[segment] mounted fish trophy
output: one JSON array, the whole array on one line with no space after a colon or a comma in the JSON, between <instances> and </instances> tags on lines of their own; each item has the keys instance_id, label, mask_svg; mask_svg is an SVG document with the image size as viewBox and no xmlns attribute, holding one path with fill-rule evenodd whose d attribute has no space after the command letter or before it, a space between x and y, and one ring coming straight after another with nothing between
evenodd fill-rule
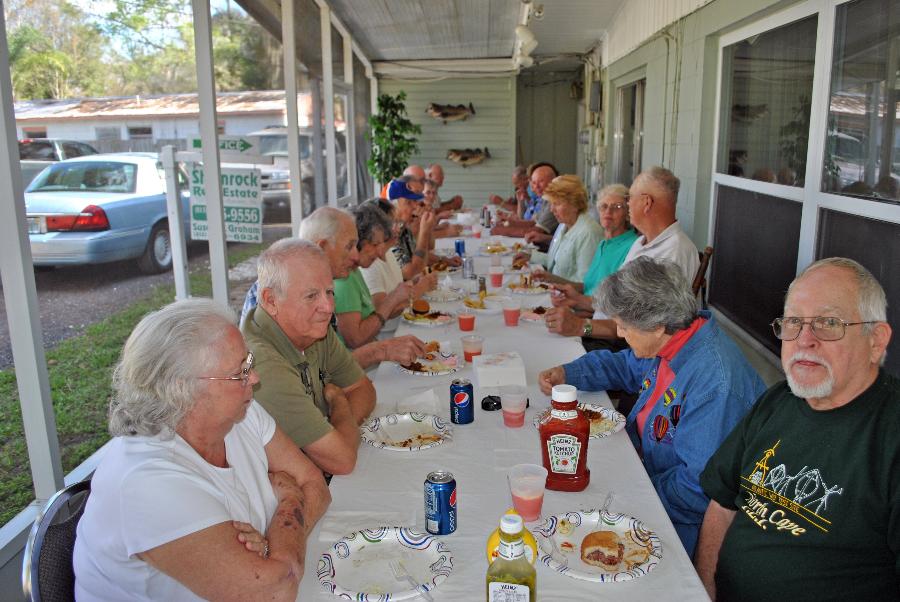
<instances>
[{"instance_id":1,"label":"mounted fish trophy","mask_svg":"<svg viewBox=\"0 0 900 602\"><path fill-rule=\"evenodd\" d=\"M471 102L468 106L462 105L445 105L434 103L430 103L425 111L435 119L442 120L444 124L451 121L466 120L469 115L475 115L475 110Z\"/></svg>"},{"instance_id":2,"label":"mounted fish trophy","mask_svg":"<svg viewBox=\"0 0 900 602\"><path fill-rule=\"evenodd\" d=\"M460 165L465 168L469 166L480 164L486 159L491 158L491 154L486 146L483 150L480 148L473 149L469 148L465 149L450 149L447 154L447 159L452 161Z\"/></svg>"}]
</instances>

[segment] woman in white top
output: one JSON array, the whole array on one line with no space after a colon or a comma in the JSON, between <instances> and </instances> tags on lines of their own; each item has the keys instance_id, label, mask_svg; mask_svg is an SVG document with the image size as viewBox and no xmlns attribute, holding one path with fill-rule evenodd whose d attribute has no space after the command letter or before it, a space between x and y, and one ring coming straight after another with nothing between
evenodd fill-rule
<instances>
[{"instance_id":1,"label":"woman in white top","mask_svg":"<svg viewBox=\"0 0 900 602\"><path fill-rule=\"evenodd\" d=\"M551 210L559 223L552 239L547 253L535 252L530 255L530 261L541 265L552 274L567 280L582 281L590 266L597 248L603 237L603 230L597 222L591 218L588 212L588 198L586 189L579 178L575 175L568 174L555 177L543 191L543 198L551 203ZM528 253L520 253L516 258L527 257Z\"/></svg>"},{"instance_id":2,"label":"woman in white top","mask_svg":"<svg viewBox=\"0 0 900 602\"><path fill-rule=\"evenodd\" d=\"M114 375L115 396L110 406L110 430L114 437L92 480L92 490L78 527L74 552L75 594L79 600L295 600L304 568L307 537L331 500L321 472L288 438L251 396L258 377L233 315L206 298L176 302L143 318L127 341Z\"/></svg>"}]
</instances>

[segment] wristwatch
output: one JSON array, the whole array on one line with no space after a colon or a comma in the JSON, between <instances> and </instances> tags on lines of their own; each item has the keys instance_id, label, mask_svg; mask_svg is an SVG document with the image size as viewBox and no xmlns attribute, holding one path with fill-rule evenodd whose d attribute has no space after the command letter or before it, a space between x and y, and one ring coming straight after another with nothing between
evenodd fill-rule
<instances>
[{"instance_id":1,"label":"wristwatch","mask_svg":"<svg viewBox=\"0 0 900 602\"><path fill-rule=\"evenodd\" d=\"M591 337L593 330L593 324L591 319L586 319L583 326L581 337Z\"/></svg>"}]
</instances>

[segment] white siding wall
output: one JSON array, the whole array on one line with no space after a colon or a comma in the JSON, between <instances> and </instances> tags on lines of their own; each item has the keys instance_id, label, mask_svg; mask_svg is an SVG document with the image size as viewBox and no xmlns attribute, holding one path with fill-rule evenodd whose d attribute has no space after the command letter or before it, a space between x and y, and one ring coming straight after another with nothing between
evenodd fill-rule
<instances>
[{"instance_id":1,"label":"white siding wall","mask_svg":"<svg viewBox=\"0 0 900 602\"><path fill-rule=\"evenodd\" d=\"M120 127L121 133L121 140L127 139L127 127L152 126L154 139L186 139L199 136L199 122L195 117L179 118L170 117L158 118L147 117L122 120L75 120L46 123L47 137L89 141L96 140L96 128ZM268 114L264 115L229 116L219 119L225 122L225 134L230 135L240 135L255 131L271 125L285 125L285 118L283 114ZM18 136L23 138L22 127L18 126Z\"/></svg>"},{"instance_id":2,"label":"white siding wall","mask_svg":"<svg viewBox=\"0 0 900 602\"><path fill-rule=\"evenodd\" d=\"M605 51L602 57L603 65L609 65L641 45L654 34L688 14L707 4L713 0L626 0L607 29L609 33Z\"/></svg>"},{"instance_id":3,"label":"white siding wall","mask_svg":"<svg viewBox=\"0 0 900 602\"><path fill-rule=\"evenodd\" d=\"M467 206L479 206L484 204L491 193L507 194L511 192L510 175L515 163L516 93L516 78L511 77L451 79L436 82L416 82L385 80L379 82L380 92L395 95L401 90L407 93L406 106L411 121L422 126L422 133L419 138L419 153L411 159L412 163L424 166L434 162L442 163L445 173L445 183L441 191L442 198L447 199L456 194L463 195ZM476 114L465 120L444 124L426 114L426 108L430 102L441 104L473 104ZM464 168L446 159L448 149L481 148L487 146L492 157L478 165Z\"/></svg>"}]
</instances>

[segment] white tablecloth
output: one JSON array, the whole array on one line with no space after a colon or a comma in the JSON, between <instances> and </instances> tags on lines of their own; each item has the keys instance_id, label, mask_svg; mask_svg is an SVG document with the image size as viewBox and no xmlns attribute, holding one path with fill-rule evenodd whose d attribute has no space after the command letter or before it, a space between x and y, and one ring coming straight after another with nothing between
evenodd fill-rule
<instances>
[{"instance_id":1,"label":"white tablecloth","mask_svg":"<svg viewBox=\"0 0 900 602\"><path fill-rule=\"evenodd\" d=\"M336 598L322 589L315 574L319 557L339 538L358 529L398 525L425 530L423 486L427 473L437 469L451 470L457 481L458 527L455 533L442 537L454 554L454 572L433 593L434 601L475 601L484 599L485 543L505 510L511 506L505 472L515 463L541 463L538 432L531 424L535 413L549 406L549 400L536 385L538 371L578 358L584 351L578 339L548 334L543 324L522 323L517 327L505 327L502 315L477 315L475 332L485 338L485 353L515 350L522 355L526 368L531 406L527 411L524 428L504 428L501 413L482 411L479 402L485 395L496 391L475 389L475 423L455 426L453 442L420 452L390 452L361 445L356 468L351 475L335 477L331 483L332 505L309 538L305 570L298 600L330 601ZM651 573L631 582L601 584L583 581L564 576L543 565L537 564L538 599L548 601L620 599L639 600L706 600L706 594L625 431L589 443L588 458L591 480L587 490L577 493L546 491L542 515L599 507L608 491L615 494L610 510L636 516L659 535L663 551L661 563ZM379 399L373 417L393 412L403 399L433 388L440 401L440 414L449 420L449 383L456 377L475 379L469 364L454 376L426 377L402 374L394 363L382 363L373 378ZM461 334L455 321L450 326L433 329L401 325L396 334L414 334L426 340L453 340L458 346ZM606 393L579 393L579 400L610 405ZM549 305L548 295L522 298L527 305ZM480 256L476 261L477 272L486 274L489 260ZM468 253L476 252L481 241L467 239ZM453 239L444 239L438 245L452 248ZM459 302L439 307L459 308Z\"/></svg>"}]
</instances>

